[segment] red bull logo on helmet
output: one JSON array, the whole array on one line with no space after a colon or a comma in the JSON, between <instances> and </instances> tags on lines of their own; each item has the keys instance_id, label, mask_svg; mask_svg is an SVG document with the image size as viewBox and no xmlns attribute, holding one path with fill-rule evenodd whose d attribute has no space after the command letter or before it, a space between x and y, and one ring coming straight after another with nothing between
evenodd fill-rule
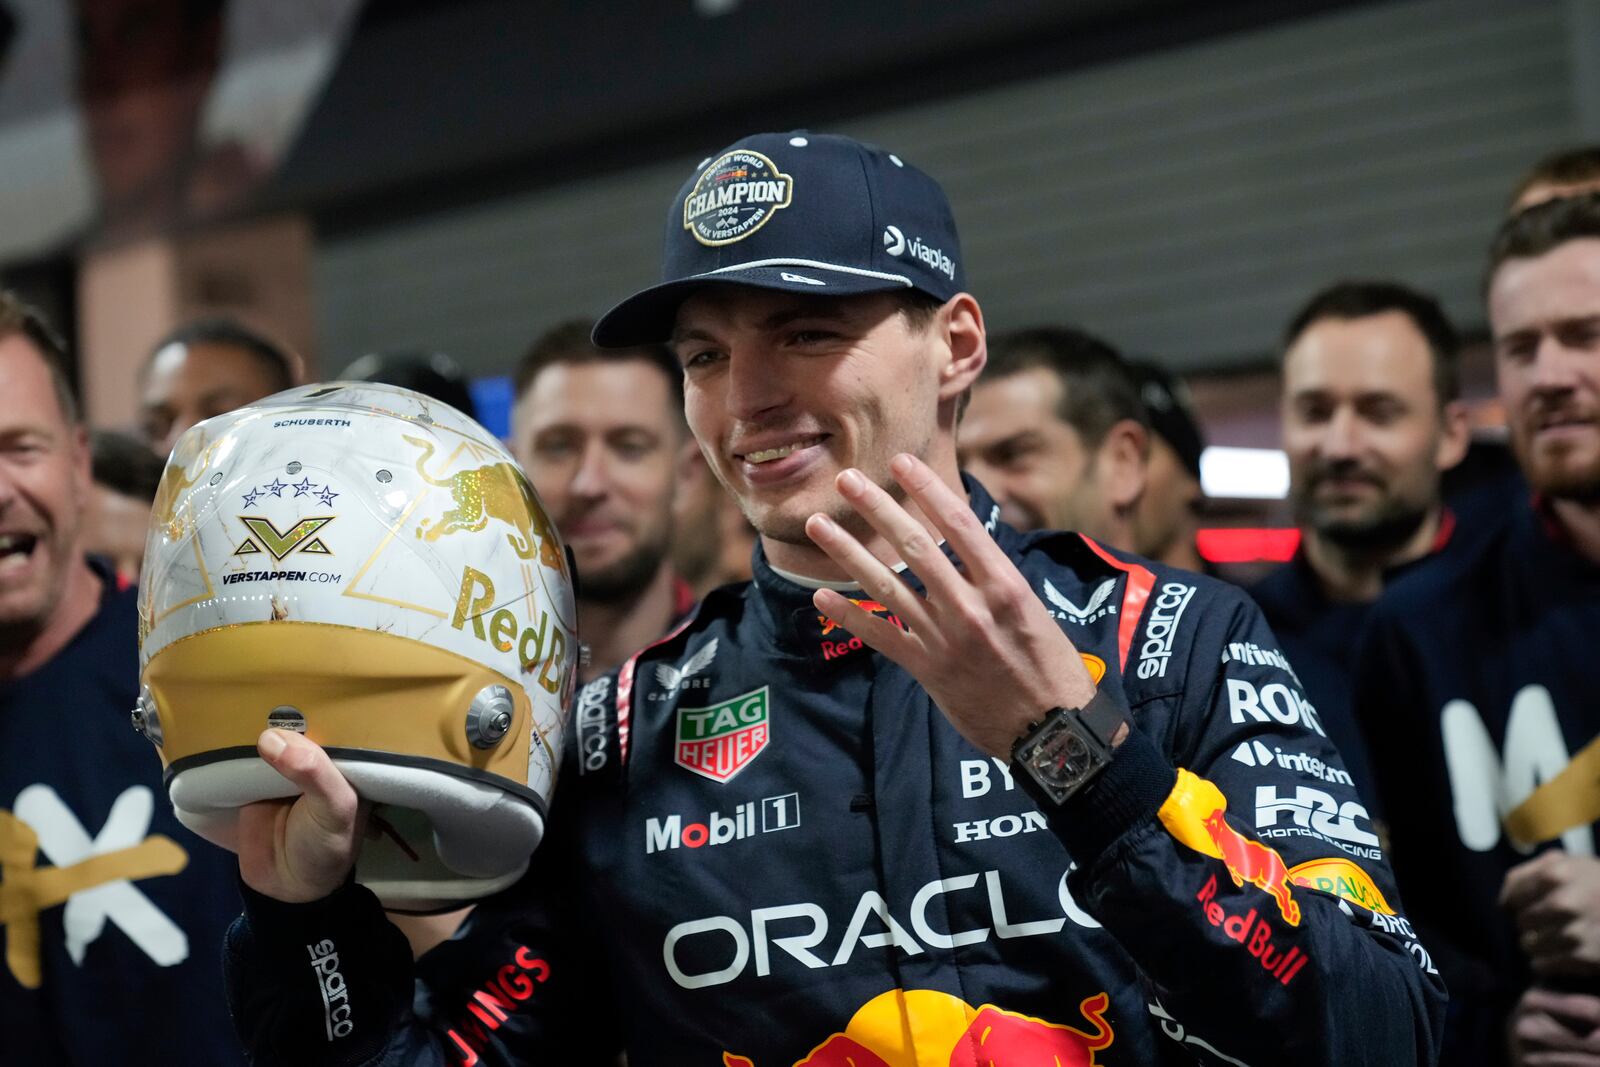
<instances>
[{"instance_id":1,"label":"red bull logo on helmet","mask_svg":"<svg viewBox=\"0 0 1600 1067\"><path fill-rule=\"evenodd\" d=\"M879 995L858 1009L843 1031L829 1036L792 1067L1063 1067L1100 1067L1095 1054L1113 1044L1114 1032L1105 1017L1110 997L1104 991L1084 999L1079 1006L1085 1028L1058 1024L986 1004L975 1009L957 997L939 991L894 989ZM773 1067L730 1052L723 1055L723 1067Z\"/></svg>"}]
</instances>

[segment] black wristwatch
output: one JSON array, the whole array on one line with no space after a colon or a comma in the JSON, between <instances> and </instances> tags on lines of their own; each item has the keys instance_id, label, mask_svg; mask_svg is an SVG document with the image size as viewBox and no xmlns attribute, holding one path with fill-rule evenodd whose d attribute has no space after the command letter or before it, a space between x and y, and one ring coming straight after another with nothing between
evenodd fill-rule
<instances>
[{"instance_id":1,"label":"black wristwatch","mask_svg":"<svg viewBox=\"0 0 1600 1067\"><path fill-rule=\"evenodd\" d=\"M1014 776L1041 805L1059 806L1093 780L1110 762L1113 752L1112 739L1118 728L1127 721L1127 716L1116 699L1101 688L1083 709L1054 708L1039 722L1030 725L1029 730L1013 745L1011 766Z\"/></svg>"}]
</instances>

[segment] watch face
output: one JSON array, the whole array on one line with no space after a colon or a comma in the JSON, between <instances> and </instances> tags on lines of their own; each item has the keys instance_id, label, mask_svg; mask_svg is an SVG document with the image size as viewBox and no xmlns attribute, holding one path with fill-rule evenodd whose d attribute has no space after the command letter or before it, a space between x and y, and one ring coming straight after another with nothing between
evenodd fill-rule
<instances>
[{"instance_id":1,"label":"watch face","mask_svg":"<svg viewBox=\"0 0 1600 1067\"><path fill-rule=\"evenodd\" d=\"M1042 741L1034 762L1043 783L1058 789L1065 789L1077 785L1098 766L1097 755L1074 730L1058 730Z\"/></svg>"}]
</instances>

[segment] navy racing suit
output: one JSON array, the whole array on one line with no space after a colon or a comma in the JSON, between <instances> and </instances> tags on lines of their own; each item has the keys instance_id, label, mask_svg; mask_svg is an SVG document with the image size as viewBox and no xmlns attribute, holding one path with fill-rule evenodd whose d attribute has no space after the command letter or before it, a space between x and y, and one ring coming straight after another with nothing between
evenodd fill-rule
<instances>
[{"instance_id":1,"label":"navy racing suit","mask_svg":"<svg viewBox=\"0 0 1600 1067\"><path fill-rule=\"evenodd\" d=\"M237 1022L257 1064L600 1063L624 1049L632 1067L673 1064L725 1067L1095 1064L1433 1064L1444 988L1408 922L1364 808L1254 604L1239 590L1197 575L1121 556L1073 533L1020 534L999 523L992 499L969 478L972 506L1072 640L1101 687L1125 703L1133 729L1100 777L1056 811L1040 811L1003 763L968 746L913 678L814 610L810 591L777 575L758 552L753 583L715 591L683 627L579 692L549 836L521 884L481 904L460 932L412 966L405 943L366 890L351 884L314 905L285 905L246 891L246 915L230 930L227 972Z\"/></svg>"}]
</instances>

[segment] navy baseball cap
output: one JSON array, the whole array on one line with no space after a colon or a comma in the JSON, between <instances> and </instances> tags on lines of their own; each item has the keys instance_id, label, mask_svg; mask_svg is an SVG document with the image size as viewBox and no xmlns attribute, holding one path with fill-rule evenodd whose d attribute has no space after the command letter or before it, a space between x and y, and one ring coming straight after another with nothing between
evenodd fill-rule
<instances>
[{"instance_id":1,"label":"navy baseball cap","mask_svg":"<svg viewBox=\"0 0 1600 1067\"><path fill-rule=\"evenodd\" d=\"M880 148L841 136L795 132L750 135L703 161L676 196L667 217L661 282L622 301L599 319L592 334L597 346L622 347L665 341L670 336L679 306L694 292L709 285L740 285L775 290L839 296L914 288L943 302L965 289L965 277L954 218L942 189L928 175Z\"/></svg>"}]
</instances>

